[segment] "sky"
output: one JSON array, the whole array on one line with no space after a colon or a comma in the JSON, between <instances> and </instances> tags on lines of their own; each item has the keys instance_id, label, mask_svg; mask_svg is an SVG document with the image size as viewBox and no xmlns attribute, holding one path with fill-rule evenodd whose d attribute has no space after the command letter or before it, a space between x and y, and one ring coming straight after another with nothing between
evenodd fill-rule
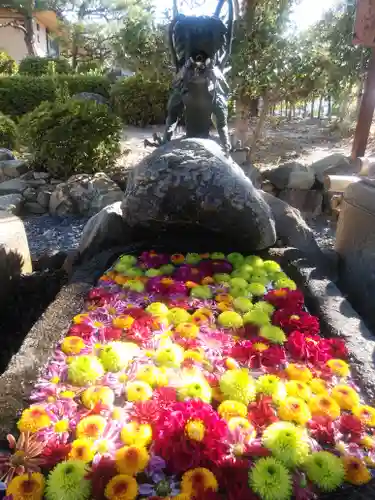
<instances>
[{"instance_id":1,"label":"sky","mask_svg":"<svg viewBox=\"0 0 375 500\"><path fill-rule=\"evenodd\" d=\"M324 12L334 6L337 0L301 0L299 5L295 7L291 20L297 27L298 31L303 31L323 17ZM200 0L202 7L199 11L195 10L193 14L212 14L214 11L217 4L217 0ZM173 0L157 0L155 3L159 12L162 12L166 9L172 8ZM178 4L185 5L189 3L189 0L178 0ZM183 13L188 14L188 10L185 6L183 9Z\"/></svg>"}]
</instances>

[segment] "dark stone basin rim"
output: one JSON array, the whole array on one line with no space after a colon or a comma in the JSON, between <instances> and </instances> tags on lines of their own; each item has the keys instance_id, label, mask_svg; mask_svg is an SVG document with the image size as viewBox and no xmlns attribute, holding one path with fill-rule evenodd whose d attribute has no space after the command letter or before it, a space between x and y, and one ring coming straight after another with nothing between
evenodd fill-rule
<instances>
[{"instance_id":1,"label":"dark stone basin rim","mask_svg":"<svg viewBox=\"0 0 375 500\"><path fill-rule=\"evenodd\" d=\"M137 253L150 248L161 251L173 252L182 251L221 251L216 244L214 248L205 241L196 242L181 241L171 239L168 244L143 242L123 247L117 247L101 253L92 259L84 263L76 270L69 283L61 291L39 320L29 332L19 351L12 359L7 369L0 377L0 440L4 439L7 433L15 431L16 422L23 409L29 405L29 395L41 371L54 351L56 345L65 335L70 326L72 317L82 310L86 294L105 270L112 264L121 253ZM305 295L307 306L312 314L317 315L320 319L323 335L343 337L349 350L351 366L358 384L366 395L370 404L375 401L375 338L333 282L329 280L316 264L297 249L283 248L262 252L261 256L277 260L289 276L294 279ZM375 498L375 485L373 481L364 487L346 487L333 494L323 496L327 500L338 500L342 498L343 493L348 495L348 500L369 500Z\"/></svg>"}]
</instances>

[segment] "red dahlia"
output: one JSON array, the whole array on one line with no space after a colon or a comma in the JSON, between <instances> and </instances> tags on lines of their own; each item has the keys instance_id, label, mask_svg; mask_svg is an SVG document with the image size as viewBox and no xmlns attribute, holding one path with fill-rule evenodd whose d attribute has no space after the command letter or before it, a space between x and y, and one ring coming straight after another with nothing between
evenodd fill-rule
<instances>
[{"instance_id":1,"label":"red dahlia","mask_svg":"<svg viewBox=\"0 0 375 500\"><path fill-rule=\"evenodd\" d=\"M299 290L280 289L276 290L272 290L265 295L264 299L279 309L285 308L297 312L301 311L304 304L304 298L303 293Z\"/></svg>"},{"instance_id":2,"label":"red dahlia","mask_svg":"<svg viewBox=\"0 0 375 500\"><path fill-rule=\"evenodd\" d=\"M285 345L288 352L289 352L293 359L310 363L319 367L325 364L331 357L331 350L327 340L317 335L305 334L298 331L294 331L289 336Z\"/></svg>"},{"instance_id":3,"label":"red dahlia","mask_svg":"<svg viewBox=\"0 0 375 500\"><path fill-rule=\"evenodd\" d=\"M309 428L311 436L319 443L323 445L335 445L334 431L334 427L333 422L329 417L323 416L316 416L311 419L307 424Z\"/></svg>"},{"instance_id":4,"label":"red dahlia","mask_svg":"<svg viewBox=\"0 0 375 500\"><path fill-rule=\"evenodd\" d=\"M273 324L282 328L285 333L289 334L294 331L297 330L302 333L310 335L314 335L318 334L320 329L319 324L318 318L315 317L306 312L302 311L298 311L297 314L294 310L284 308L277 310L273 313L272 320Z\"/></svg>"}]
</instances>

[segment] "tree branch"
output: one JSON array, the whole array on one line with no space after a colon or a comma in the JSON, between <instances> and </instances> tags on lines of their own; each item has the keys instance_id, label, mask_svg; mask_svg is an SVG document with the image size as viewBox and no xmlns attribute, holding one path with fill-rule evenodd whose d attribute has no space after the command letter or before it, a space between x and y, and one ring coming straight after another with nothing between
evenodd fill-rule
<instances>
[{"instance_id":1,"label":"tree branch","mask_svg":"<svg viewBox=\"0 0 375 500\"><path fill-rule=\"evenodd\" d=\"M27 31L25 27L20 24L19 24L15 21L11 21L3 24L0 24L0 28L12 27L19 30L23 31L23 33L27 33Z\"/></svg>"}]
</instances>

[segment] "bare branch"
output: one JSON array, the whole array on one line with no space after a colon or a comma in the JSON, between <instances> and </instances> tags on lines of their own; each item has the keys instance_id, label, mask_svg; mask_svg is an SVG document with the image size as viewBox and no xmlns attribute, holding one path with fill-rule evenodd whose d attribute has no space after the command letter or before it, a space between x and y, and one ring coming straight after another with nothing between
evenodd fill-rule
<instances>
[{"instance_id":1,"label":"bare branch","mask_svg":"<svg viewBox=\"0 0 375 500\"><path fill-rule=\"evenodd\" d=\"M15 21L11 21L3 24L0 24L0 28L12 27L19 30L23 31L23 33L27 33L27 32L26 28L22 25L18 23Z\"/></svg>"}]
</instances>

